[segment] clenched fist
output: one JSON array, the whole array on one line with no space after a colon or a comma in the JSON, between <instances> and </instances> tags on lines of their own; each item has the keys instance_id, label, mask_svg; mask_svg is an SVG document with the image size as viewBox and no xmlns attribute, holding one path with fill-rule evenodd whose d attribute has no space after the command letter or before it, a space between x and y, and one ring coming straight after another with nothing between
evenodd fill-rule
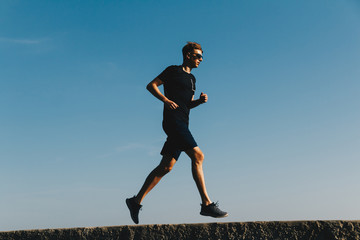
<instances>
[{"instance_id":1,"label":"clenched fist","mask_svg":"<svg viewBox=\"0 0 360 240\"><path fill-rule=\"evenodd\" d=\"M200 98L201 103L206 103L208 101L208 97L206 93L205 95L202 91L200 95L200 96L199 100Z\"/></svg>"}]
</instances>

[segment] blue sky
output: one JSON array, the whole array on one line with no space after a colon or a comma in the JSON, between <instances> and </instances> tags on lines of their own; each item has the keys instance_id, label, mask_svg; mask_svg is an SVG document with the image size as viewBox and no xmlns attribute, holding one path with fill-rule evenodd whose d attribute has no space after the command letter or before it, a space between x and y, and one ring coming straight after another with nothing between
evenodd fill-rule
<instances>
[{"instance_id":1,"label":"blue sky","mask_svg":"<svg viewBox=\"0 0 360 240\"><path fill-rule=\"evenodd\" d=\"M202 91L209 95L209 102L191 111L190 128L205 156L204 170L209 194L230 216L219 221L242 221L359 219L360 143L360 79L360 4L354 0L284 1L54 1L29 1L5 0L0 2L0 183L0 230L124 225L133 224L123 200L137 193L147 175L159 162L161 148L166 137L161 128L162 103L145 90L145 85L169 65L181 64L181 49L187 40L202 43L205 61L193 73L197 79L196 98ZM140 224L213 222L217 220L200 216L200 199L191 176L189 159L183 154L173 170L144 200L140 218Z\"/></svg>"}]
</instances>

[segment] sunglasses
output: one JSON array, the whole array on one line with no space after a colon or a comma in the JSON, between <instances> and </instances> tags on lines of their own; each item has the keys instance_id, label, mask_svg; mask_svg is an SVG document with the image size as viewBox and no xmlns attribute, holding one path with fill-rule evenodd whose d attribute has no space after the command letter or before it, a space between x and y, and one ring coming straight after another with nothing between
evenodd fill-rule
<instances>
[{"instance_id":1,"label":"sunglasses","mask_svg":"<svg viewBox=\"0 0 360 240\"><path fill-rule=\"evenodd\" d=\"M200 59L201 58L202 60L203 56L204 55L199 54L195 54L194 52L194 56L196 59Z\"/></svg>"}]
</instances>

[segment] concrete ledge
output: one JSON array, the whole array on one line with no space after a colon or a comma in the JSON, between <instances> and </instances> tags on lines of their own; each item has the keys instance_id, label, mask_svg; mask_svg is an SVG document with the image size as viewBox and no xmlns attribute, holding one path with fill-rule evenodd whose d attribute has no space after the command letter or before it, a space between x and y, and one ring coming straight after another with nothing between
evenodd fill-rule
<instances>
[{"instance_id":1,"label":"concrete ledge","mask_svg":"<svg viewBox=\"0 0 360 240\"><path fill-rule=\"evenodd\" d=\"M268 240L273 239L284 240L288 239L305 240L360 240L360 221L294 221L292 222L249 222L241 223L237 222L225 223L217 223L195 224L153 225L123 226L86 228L56 229L32 230L0 232L0 240L102 240L121 240L125 239L168 240L205 239L203 240L221 239Z\"/></svg>"}]
</instances>

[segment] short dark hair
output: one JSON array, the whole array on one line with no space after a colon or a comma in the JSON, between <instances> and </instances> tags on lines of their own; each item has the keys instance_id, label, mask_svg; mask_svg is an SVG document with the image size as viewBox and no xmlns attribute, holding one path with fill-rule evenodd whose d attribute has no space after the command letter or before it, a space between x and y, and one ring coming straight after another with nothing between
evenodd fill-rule
<instances>
[{"instance_id":1,"label":"short dark hair","mask_svg":"<svg viewBox=\"0 0 360 240\"><path fill-rule=\"evenodd\" d=\"M195 42L187 42L187 44L183 47L182 51L183 57L184 60L185 58L187 53L191 53L196 49L201 50L203 53L203 51L200 44Z\"/></svg>"}]
</instances>

